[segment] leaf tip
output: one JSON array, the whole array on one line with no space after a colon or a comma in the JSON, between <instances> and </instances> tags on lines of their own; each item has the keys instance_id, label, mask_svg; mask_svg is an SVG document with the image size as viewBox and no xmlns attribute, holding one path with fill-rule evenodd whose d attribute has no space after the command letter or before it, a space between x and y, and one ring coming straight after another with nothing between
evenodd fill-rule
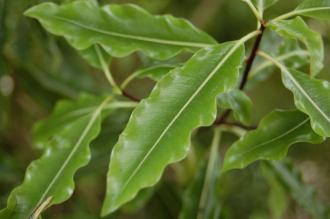
<instances>
[{"instance_id":1,"label":"leaf tip","mask_svg":"<svg viewBox=\"0 0 330 219\"><path fill-rule=\"evenodd\" d=\"M106 200L105 200L101 210L101 217L104 217L112 213L118 209L118 207L117 206L110 203Z\"/></svg>"},{"instance_id":2,"label":"leaf tip","mask_svg":"<svg viewBox=\"0 0 330 219\"><path fill-rule=\"evenodd\" d=\"M46 2L34 6L26 10L23 14L25 16L35 18L39 17L43 12L51 13L54 8L58 6L57 5L51 2Z\"/></svg>"},{"instance_id":3,"label":"leaf tip","mask_svg":"<svg viewBox=\"0 0 330 219\"><path fill-rule=\"evenodd\" d=\"M25 16L29 17L33 17L34 11L34 7L28 9L22 14Z\"/></svg>"}]
</instances>

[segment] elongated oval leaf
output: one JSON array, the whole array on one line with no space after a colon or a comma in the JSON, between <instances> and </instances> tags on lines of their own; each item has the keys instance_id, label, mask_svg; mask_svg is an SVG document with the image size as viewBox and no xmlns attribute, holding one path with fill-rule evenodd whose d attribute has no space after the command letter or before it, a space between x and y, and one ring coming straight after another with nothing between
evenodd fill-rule
<instances>
[{"instance_id":1,"label":"elongated oval leaf","mask_svg":"<svg viewBox=\"0 0 330 219\"><path fill-rule=\"evenodd\" d=\"M70 197L74 188L73 176L77 170L88 163L90 156L89 144L98 134L100 130L101 120L101 110L106 104L105 100L95 110L73 122L69 125L62 129L57 131L56 135L47 148L41 158L32 162L27 169L23 184L14 189L9 198L7 208L0 212L0 218L20 219L32 217L45 203L49 206L55 204L61 203ZM111 100L107 97L106 101Z\"/></svg>"},{"instance_id":2,"label":"elongated oval leaf","mask_svg":"<svg viewBox=\"0 0 330 219\"><path fill-rule=\"evenodd\" d=\"M159 16L153 16L143 9L134 5L108 5L99 7L87 1L78 1L66 4L59 6L53 3L43 3L28 10L25 15L38 19L45 28L52 33L58 35L65 37L72 46L79 50L84 50L95 44L101 45L105 50L109 54L116 57L123 57L137 50L141 50L148 56L159 59L166 59L177 54L182 50L195 51L199 48L214 44L217 42L205 33L199 30L186 20L175 18L169 15Z\"/></svg>"},{"instance_id":3,"label":"elongated oval leaf","mask_svg":"<svg viewBox=\"0 0 330 219\"><path fill-rule=\"evenodd\" d=\"M330 137L330 82L323 80L310 78L309 76L301 72L292 69L288 69L282 66L282 80L285 86L293 93L296 107L303 112L309 115L311 122L313 130L318 134L326 137Z\"/></svg>"},{"instance_id":4,"label":"elongated oval leaf","mask_svg":"<svg viewBox=\"0 0 330 219\"><path fill-rule=\"evenodd\" d=\"M315 18L326 20L329 20L330 18L330 0L304 0L293 12L296 14L302 15L310 17Z\"/></svg>"},{"instance_id":5,"label":"elongated oval leaf","mask_svg":"<svg viewBox=\"0 0 330 219\"><path fill-rule=\"evenodd\" d=\"M222 44L211 48L203 49L196 53L183 67L175 69L161 79L147 99L142 101L133 112L129 122L114 148L111 157L107 181L107 192L102 211L102 216L112 212L135 196L140 189L154 185L159 179L166 165L181 160L186 156L190 140L190 135L193 129L200 126L206 126L212 124L216 116L216 96L220 93L233 88L237 83L239 77L238 70L243 58L244 50L241 41Z\"/></svg>"},{"instance_id":6,"label":"elongated oval leaf","mask_svg":"<svg viewBox=\"0 0 330 219\"><path fill-rule=\"evenodd\" d=\"M310 29L300 17L290 20L275 21L270 24L270 28L271 28L281 35L285 37L296 39L300 41L305 45L308 50L310 56L311 74L313 76L317 75L323 67L324 53L323 43L322 38L320 34Z\"/></svg>"},{"instance_id":7,"label":"elongated oval leaf","mask_svg":"<svg viewBox=\"0 0 330 219\"><path fill-rule=\"evenodd\" d=\"M228 92L223 93L218 96L218 104L220 108L227 109L232 109L234 113L234 118L240 122L245 123L243 124L248 124L251 122L252 110L252 102L248 96L243 92L237 89L235 89Z\"/></svg>"},{"instance_id":8,"label":"elongated oval leaf","mask_svg":"<svg viewBox=\"0 0 330 219\"><path fill-rule=\"evenodd\" d=\"M248 133L233 145L232 145L226 153L223 166L223 171L227 171L231 169L239 168L243 168L255 161L260 160L278 160L285 157L290 146L291 145L298 142L303 142L320 143L323 139L323 138L315 134L311 128L308 116L298 111L275 111L266 116L261 122L257 130Z\"/></svg>"}]
</instances>

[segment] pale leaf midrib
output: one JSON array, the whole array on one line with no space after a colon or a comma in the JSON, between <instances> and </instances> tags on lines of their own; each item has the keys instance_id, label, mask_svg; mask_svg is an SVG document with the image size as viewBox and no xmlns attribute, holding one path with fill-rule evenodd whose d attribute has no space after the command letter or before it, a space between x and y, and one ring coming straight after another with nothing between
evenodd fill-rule
<instances>
[{"instance_id":1,"label":"pale leaf midrib","mask_svg":"<svg viewBox=\"0 0 330 219\"><path fill-rule=\"evenodd\" d=\"M303 13L316 11L323 10L330 10L330 7L328 6L324 6L326 7L318 7L307 9L297 9L292 12L296 12L294 13L297 14Z\"/></svg>"},{"instance_id":2,"label":"pale leaf midrib","mask_svg":"<svg viewBox=\"0 0 330 219\"><path fill-rule=\"evenodd\" d=\"M77 141L73 148L69 154L69 155L65 160L63 164L58 171L47 187L42 194L39 200L29 215L33 214L33 213L43 201L47 195L49 191L56 182L58 178L61 174L69 162L76 152L89 131L96 120L97 118L100 114L102 110L105 105L112 97L108 97L105 101L103 101L91 116L91 118L87 125L83 131L82 134Z\"/></svg>"},{"instance_id":3,"label":"pale leaf midrib","mask_svg":"<svg viewBox=\"0 0 330 219\"><path fill-rule=\"evenodd\" d=\"M66 22L72 25L75 25L85 29L99 33L116 37L120 37L123 38L149 42L154 43L169 45L177 46L181 46L192 47L201 48L211 46L216 44L199 43L183 41L167 40L157 38L153 38L141 36L136 36L120 33L104 30L92 27L72 20L54 15L53 16L54 18L63 22Z\"/></svg>"},{"instance_id":4,"label":"pale leaf midrib","mask_svg":"<svg viewBox=\"0 0 330 219\"><path fill-rule=\"evenodd\" d=\"M255 146L249 150L241 154L240 153L240 158L241 157L253 151L257 150L261 147L277 140L280 139L285 136L291 133L302 126L311 119L308 118L306 119L297 125L283 133L269 140L259 144Z\"/></svg>"}]
</instances>

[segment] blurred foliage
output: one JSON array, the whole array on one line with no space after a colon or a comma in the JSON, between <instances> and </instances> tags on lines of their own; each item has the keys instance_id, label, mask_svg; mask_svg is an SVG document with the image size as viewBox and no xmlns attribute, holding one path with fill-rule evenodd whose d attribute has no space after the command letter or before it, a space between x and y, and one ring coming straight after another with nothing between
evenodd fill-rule
<instances>
[{"instance_id":1,"label":"blurred foliage","mask_svg":"<svg viewBox=\"0 0 330 219\"><path fill-rule=\"evenodd\" d=\"M85 92L101 95L109 92L104 76L98 70L89 66L65 40L47 33L36 21L25 17L21 14L27 9L43 0L0 0L0 208L5 207L8 194L21 181L27 164L40 155L40 151L32 148L31 141L31 130L34 123L48 115L56 102L61 99L76 99L80 93ZM274 177L255 168L259 162L242 171L233 171L222 176L217 186L217 193L221 201L221 218L289 218L312 218L290 195L283 197L283 188L274 181ZM171 14L189 19L197 26L205 30L220 42L236 39L255 28L255 20L245 4L240 1L220 0L100 0L99 4L116 3L135 3L156 14ZM92 162L76 174L77 188L72 198L63 204L49 209L43 218L79 218L90 219L99 218L98 213L102 204L105 187L105 177L111 149L130 116L130 110L120 110L103 123L102 133L92 144ZM201 131L193 138L193 146L188 157L183 161L167 168L162 180L152 191L143 191L134 201L110 218L155 218L160 219L177 218L181 208L183 193L199 168L199 161L208 150L211 138L207 129ZM329 156L330 152L329 141L323 144L311 147L307 144L298 144L290 150L289 157L301 172L303 181L306 185L315 187L317 199L330 206L330 165ZM288 109L292 108L292 97L281 84L278 70L271 69L268 77L249 89L248 93L254 104L253 120L255 124L276 106ZM137 53L121 60L113 59L112 71L116 80L121 81L133 72L151 61ZM309 22L311 26L325 37L326 61L321 77L330 79L330 24ZM141 79L129 86L129 90L139 96L147 95L153 84L149 79ZM281 1L271 10L266 12L266 17L272 17L292 9L300 1ZM230 134L225 134L221 151L229 147L236 137ZM269 203L284 200L285 204L270 208ZM52 0L57 3L69 1Z\"/></svg>"}]
</instances>

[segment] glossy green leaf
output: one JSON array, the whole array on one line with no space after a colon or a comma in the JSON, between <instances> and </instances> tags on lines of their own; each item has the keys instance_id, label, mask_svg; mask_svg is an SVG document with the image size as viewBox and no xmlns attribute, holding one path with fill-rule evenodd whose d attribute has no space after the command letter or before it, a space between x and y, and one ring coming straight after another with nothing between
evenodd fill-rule
<instances>
[{"instance_id":1,"label":"glossy green leaf","mask_svg":"<svg viewBox=\"0 0 330 219\"><path fill-rule=\"evenodd\" d=\"M311 122L312 127L315 132L321 136L330 137L330 84L328 81L319 79L314 79L303 73L292 69L288 69L282 66L282 79L283 83L293 94L296 107L303 112L309 115Z\"/></svg>"},{"instance_id":2,"label":"glossy green leaf","mask_svg":"<svg viewBox=\"0 0 330 219\"><path fill-rule=\"evenodd\" d=\"M330 0L304 0L293 12L294 14L303 15L309 17L326 20L329 20L330 18Z\"/></svg>"},{"instance_id":3,"label":"glossy green leaf","mask_svg":"<svg viewBox=\"0 0 330 219\"><path fill-rule=\"evenodd\" d=\"M38 19L45 28L52 33L58 35L65 37L72 46L79 50L84 50L89 48L95 44L101 45L104 50L112 56L119 57L126 56L134 51L141 50L148 56L159 59L167 59L177 54L182 50L195 51L200 48L212 45L216 43L216 41L184 19L175 18L169 15L157 16L153 16L143 9L134 5L115 5L115 4L99 7L87 1L78 1L66 4L59 6L53 3L43 3L33 7L25 13L28 16Z\"/></svg>"},{"instance_id":4,"label":"glossy green leaf","mask_svg":"<svg viewBox=\"0 0 330 219\"><path fill-rule=\"evenodd\" d=\"M310 29L300 17L298 17L292 20L288 20L278 21L270 23L270 27L279 34L285 37L296 39L302 42L306 47L309 53L310 57L310 63L311 67L310 71L312 76L317 75L323 67L324 54L324 50L322 38L320 34Z\"/></svg>"},{"instance_id":5,"label":"glossy green leaf","mask_svg":"<svg viewBox=\"0 0 330 219\"><path fill-rule=\"evenodd\" d=\"M229 109L233 110L234 116L235 119L245 124L249 124L251 122L252 110L252 102L248 96L243 92L237 89L235 89L228 92L223 93L218 96L218 106L223 109Z\"/></svg>"},{"instance_id":6,"label":"glossy green leaf","mask_svg":"<svg viewBox=\"0 0 330 219\"><path fill-rule=\"evenodd\" d=\"M35 218L39 215L40 211L47 206L60 203L66 200L72 195L74 188L74 183L73 179L74 175L78 169L87 164L90 159L90 152L89 145L93 139L97 136L100 130L101 122L101 114L102 110L111 99L110 97L104 100L93 112L81 117L64 128L56 132L56 135L44 152L41 158L32 162L28 167L25 176L24 183L13 190L9 197L7 208L0 212L0 218L22 219L23 218Z\"/></svg>"},{"instance_id":7,"label":"glossy green leaf","mask_svg":"<svg viewBox=\"0 0 330 219\"><path fill-rule=\"evenodd\" d=\"M260 123L259 127L256 130L249 132L228 149L225 156L223 168L223 171L227 171L231 169L243 168L255 161L260 160L278 160L285 157L290 146L295 143L300 142L320 143L323 139L323 138L315 134L311 128L308 116L298 111L275 111L266 116Z\"/></svg>"},{"instance_id":8,"label":"glossy green leaf","mask_svg":"<svg viewBox=\"0 0 330 219\"><path fill-rule=\"evenodd\" d=\"M318 219L329 218L330 212L328 208L316 198L315 188L305 185L301 178L301 173L290 165L286 163L271 161L273 162L267 162L268 169L274 173L283 186L296 202L309 212L314 218Z\"/></svg>"},{"instance_id":9,"label":"glossy green leaf","mask_svg":"<svg viewBox=\"0 0 330 219\"><path fill-rule=\"evenodd\" d=\"M237 84L239 76L238 70L243 58L244 52L243 42L248 38L239 41L231 42L200 50L182 67L173 70L160 80L148 98L142 101L133 112L130 121L115 146L111 156L107 182L107 192L102 211L102 216L114 211L124 203L134 198L140 189L152 186L158 181L165 167L169 164L181 160L186 156L190 141L191 132L197 127L211 125L216 116L216 96L221 93L233 88Z\"/></svg>"}]
</instances>

